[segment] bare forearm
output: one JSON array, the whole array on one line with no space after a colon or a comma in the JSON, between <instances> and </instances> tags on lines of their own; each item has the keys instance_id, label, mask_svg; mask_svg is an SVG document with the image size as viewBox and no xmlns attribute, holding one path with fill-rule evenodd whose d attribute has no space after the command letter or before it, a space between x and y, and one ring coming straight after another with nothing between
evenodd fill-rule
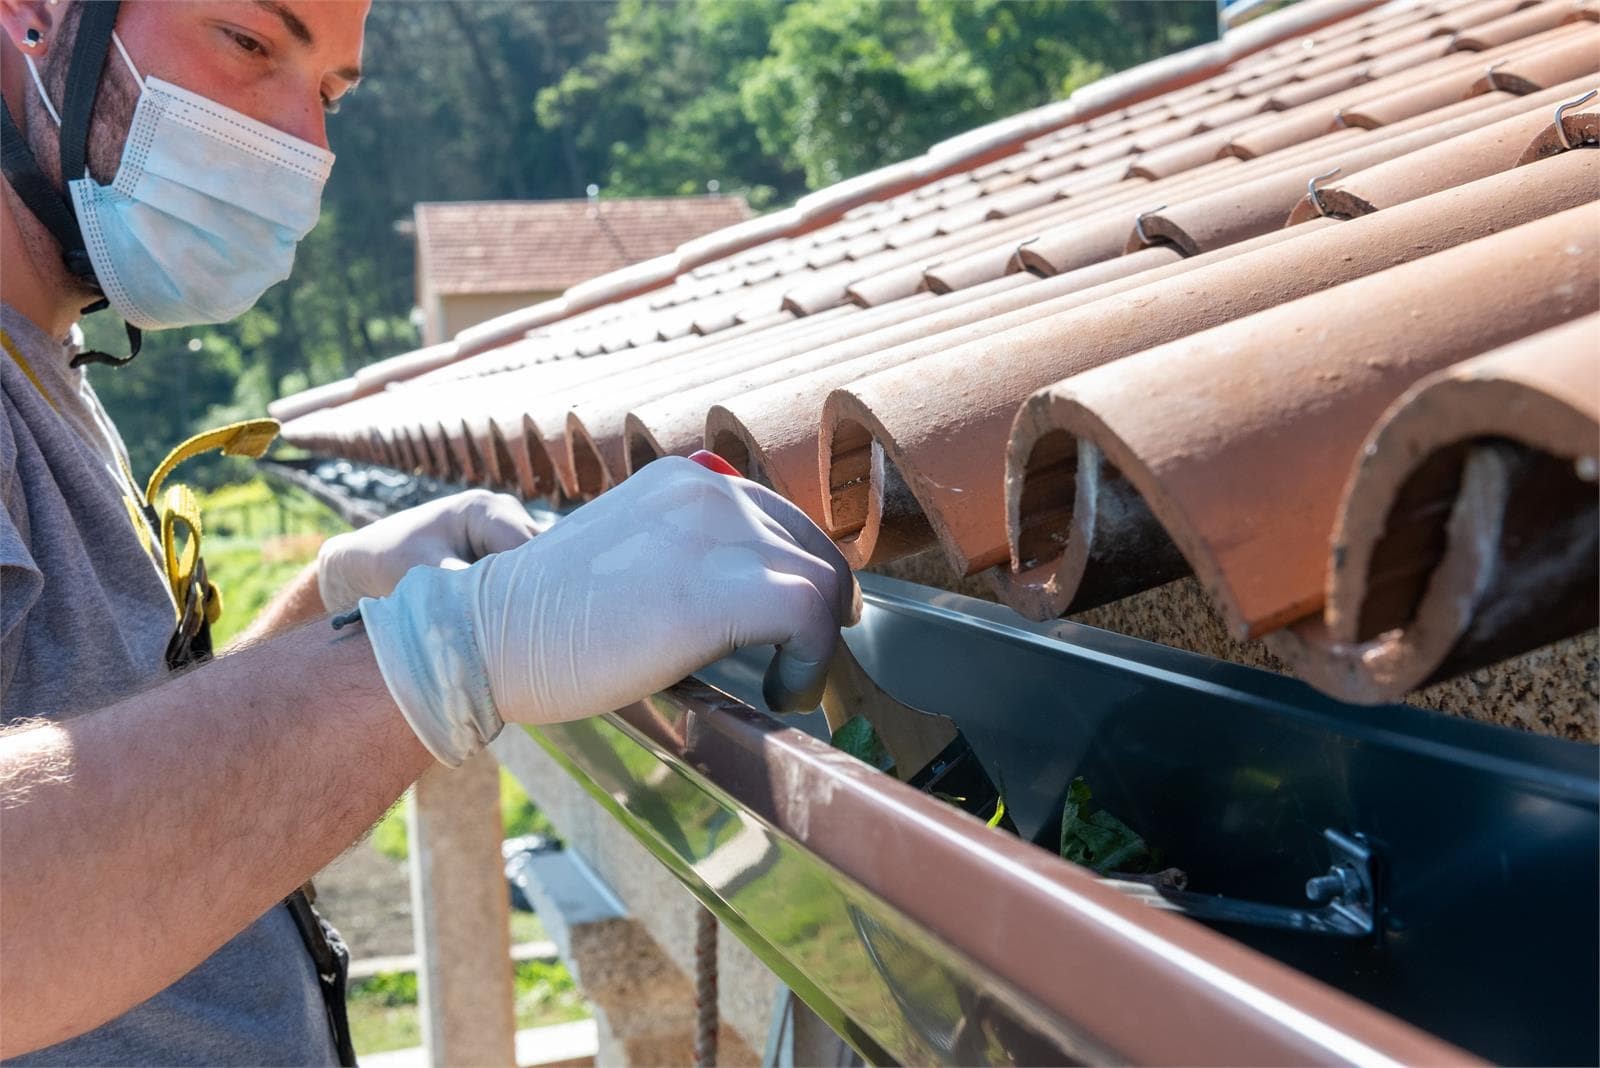
<instances>
[{"instance_id":1,"label":"bare forearm","mask_svg":"<svg viewBox=\"0 0 1600 1068\"><path fill-rule=\"evenodd\" d=\"M286 633L319 619L326 613L319 590L317 566L314 562L308 565L277 593L249 625L229 645L230 650L259 642Z\"/></svg>"},{"instance_id":2,"label":"bare forearm","mask_svg":"<svg viewBox=\"0 0 1600 1068\"><path fill-rule=\"evenodd\" d=\"M75 719L0 736L0 932L5 980L0 986L0 1058L66 1038L116 1015L175 981L355 840L432 761L393 705L360 628L344 637L316 625L226 657L120 704Z\"/></svg>"}]
</instances>

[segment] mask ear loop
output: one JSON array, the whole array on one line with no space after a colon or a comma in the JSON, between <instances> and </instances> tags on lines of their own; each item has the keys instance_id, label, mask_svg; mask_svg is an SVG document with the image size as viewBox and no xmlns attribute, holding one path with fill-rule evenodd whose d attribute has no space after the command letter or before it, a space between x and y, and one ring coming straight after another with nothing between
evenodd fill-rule
<instances>
[{"instance_id":1,"label":"mask ear loop","mask_svg":"<svg viewBox=\"0 0 1600 1068\"><path fill-rule=\"evenodd\" d=\"M136 82L142 90L144 86L144 79L129 55L119 36L113 31L111 35L111 41L115 46Z\"/></svg>"},{"instance_id":2,"label":"mask ear loop","mask_svg":"<svg viewBox=\"0 0 1600 1068\"><path fill-rule=\"evenodd\" d=\"M59 129L62 124L60 116L49 97L32 55L24 55L24 60L38 91L42 104Z\"/></svg>"},{"instance_id":3,"label":"mask ear loop","mask_svg":"<svg viewBox=\"0 0 1600 1068\"><path fill-rule=\"evenodd\" d=\"M131 362L140 352L142 345L142 330L125 321L124 325L130 348L129 356L119 358L107 353L92 350L79 352L69 363L74 369L90 364L100 364L119 367ZM119 35L113 30L110 34L110 38L142 93L144 85L143 77L129 55ZM85 176L89 173L85 164Z\"/></svg>"},{"instance_id":4,"label":"mask ear loop","mask_svg":"<svg viewBox=\"0 0 1600 1068\"><path fill-rule=\"evenodd\" d=\"M128 332L128 355L124 357L115 357L108 352L81 352L71 358L73 368L81 368L89 363L99 363L115 368L132 363L144 343L144 333L132 323L123 323L123 329ZM133 63L133 58L115 30L110 31L110 44L117 46L117 52L128 67L128 74L133 75L133 84L139 86L139 91L144 91L144 77ZM88 166L84 166L83 173L88 174Z\"/></svg>"}]
</instances>

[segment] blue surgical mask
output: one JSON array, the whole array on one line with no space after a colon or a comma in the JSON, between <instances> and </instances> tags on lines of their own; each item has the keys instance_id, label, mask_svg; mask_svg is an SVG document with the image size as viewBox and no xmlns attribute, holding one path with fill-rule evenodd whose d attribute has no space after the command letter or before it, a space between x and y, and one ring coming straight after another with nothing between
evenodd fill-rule
<instances>
[{"instance_id":1,"label":"blue surgical mask","mask_svg":"<svg viewBox=\"0 0 1600 1068\"><path fill-rule=\"evenodd\" d=\"M113 184L104 187L86 174L67 183L90 258L106 299L127 322L147 330L229 321L249 309L270 286L290 276L297 243L313 228L319 216L321 195L334 158L330 152L156 77L141 78L118 37L111 39L142 89ZM41 98L59 126L59 118L39 82ZM40 77L29 58L36 84Z\"/></svg>"}]
</instances>

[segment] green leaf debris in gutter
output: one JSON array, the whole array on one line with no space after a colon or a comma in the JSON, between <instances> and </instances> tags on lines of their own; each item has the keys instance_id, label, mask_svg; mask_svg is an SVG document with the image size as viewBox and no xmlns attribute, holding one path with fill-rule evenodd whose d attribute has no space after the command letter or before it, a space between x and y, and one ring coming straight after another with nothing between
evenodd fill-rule
<instances>
[{"instance_id":1,"label":"green leaf debris in gutter","mask_svg":"<svg viewBox=\"0 0 1600 1068\"><path fill-rule=\"evenodd\" d=\"M854 716L833 732L831 742L834 747L884 772L893 773L894 764L871 722L861 716Z\"/></svg>"},{"instance_id":2,"label":"green leaf debris in gutter","mask_svg":"<svg viewBox=\"0 0 1600 1068\"><path fill-rule=\"evenodd\" d=\"M1115 872L1145 872L1155 864L1155 858L1142 837L1113 815L1093 804L1091 790L1082 777L1077 777L1070 783L1063 814L1060 843L1060 856L1103 875Z\"/></svg>"}]
</instances>

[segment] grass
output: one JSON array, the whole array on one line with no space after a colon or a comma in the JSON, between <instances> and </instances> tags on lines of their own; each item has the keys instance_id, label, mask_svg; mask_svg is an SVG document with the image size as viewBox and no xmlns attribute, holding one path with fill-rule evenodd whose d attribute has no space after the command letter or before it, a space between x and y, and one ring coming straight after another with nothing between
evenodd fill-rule
<instances>
[{"instance_id":1,"label":"grass","mask_svg":"<svg viewBox=\"0 0 1600 1068\"><path fill-rule=\"evenodd\" d=\"M519 783L509 772L502 768L500 775L500 796L503 819L504 837L510 838L530 834L539 834L551 837L558 837L553 826L545 815L537 809ZM405 806L397 804L376 824L371 837L372 844L381 854L396 860L405 860L408 855L408 842Z\"/></svg>"},{"instance_id":2,"label":"grass","mask_svg":"<svg viewBox=\"0 0 1600 1068\"><path fill-rule=\"evenodd\" d=\"M334 515L300 490L275 486L258 477L246 483L229 484L199 496L204 530L202 549L209 577L223 592L224 613L212 629L213 645L220 650L255 618L277 592L311 562L325 537L346 528Z\"/></svg>"},{"instance_id":3,"label":"grass","mask_svg":"<svg viewBox=\"0 0 1600 1068\"><path fill-rule=\"evenodd\" d=\"M548 935L542 922L537 914L513 910L510 917L511 941L513 945L525 943L545 941Z\"/></svg>"},{"instance_id":4,"label":"grass","mask_svg":"<svg viewBox=\"0 0 1600 1068\"><path fill-rule=\"evenodd\" d=\"M348 1009L354 1047L359 1055L412 1047L422 1043L416 974L408 972L384 972L350 986ZM584 1019L592 1015L568 970L559 962L527 961L516 964L514 974L515 1012L517 1029L545 1026Z\"/></svg>"}]
</instances>

